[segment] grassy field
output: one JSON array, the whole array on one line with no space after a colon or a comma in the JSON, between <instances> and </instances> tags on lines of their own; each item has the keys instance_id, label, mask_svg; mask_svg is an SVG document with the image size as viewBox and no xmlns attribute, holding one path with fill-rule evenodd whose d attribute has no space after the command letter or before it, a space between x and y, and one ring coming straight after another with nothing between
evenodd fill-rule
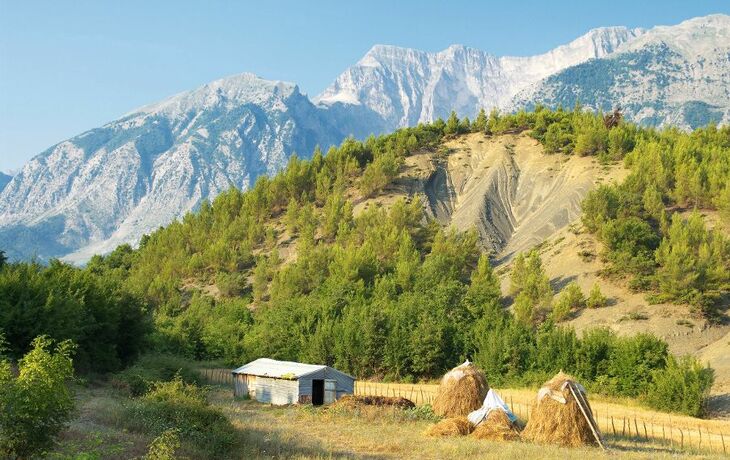
<instances>
[{"instance_id":1,"label":"grassy field","mask_svg":"<svg viewBox=\"0 0 730 460\"><path fill-rule=\"evenodd\" d=\"M689 446L701 450L721 453L730 449L730 420L710 420L654 411L641 406L634 400L627 398L609 398L598 395L590 395L590 402L600 429L605 434L629 439L660 440L670 445ZM357 382L355 394L400 396L408 398L419 404L427 404L431 402L436 392L437 384L397 384L391 383ZM496 389L515 414L527 421L537 391L536 389Z\"/></svg>"},{"instance_id":2,"label":"grassy field","mask_svg":"<svg viewBox=\"0 0 730 460\"><path fill-rule=\"evenodd\" d=\"M353 411L333 408L314 408L310 406L275 407L251 401L234 399L228 387L214 387L209 396L211 404L220 409L233 423L240 441L232 458L354 458L373 459L418 458L461 459L465 457L496 458L612 458L617 454L630 459L708 457L707 453L689 449L681 449L655 442L638 442L627 439L609 439L609 451L602 451L596 448L568 449L524 443L496 443L472 439L468 437L437 439L424 436L423 432L432 422L412 413L380 408ZM87 458L129 459L144 455L152 437L123 430L119 418L120 410L128 399L107 384L77 389L79 409L76 417L62 436L59 448L49 458L74 458L79 451L94 454ZM195 459L194 453L183 446L180 455Z\"/></svg>"},{"instance_id":3,"label":"grassy field","mask_svg":"<svg viewBox=\"0 0 730 460\"><path fill-rule=\"evenodd\" d=\"M250 401L231 401L230 392L221 389L212 395L213 403L221 408L245 436L248 455L260 457L329 458L370 458L374 459L403 458L459 459L472 457L509 459L514 458L559 458L574 459L593 458L613 458L618 452L627 458L674 458L679 455L693 456L693 452L672 450L665 446L649 443L639 445L617 441L611 443L610 450L605 452L596 448L568 449L524 443L496 443L472 439L468 437L436 439L424 436L423 432L432 422L424 420L411 419L398 410L375 408L353 412L333 409L304 407L274 407Z\"/></svg>"}]
</instances>

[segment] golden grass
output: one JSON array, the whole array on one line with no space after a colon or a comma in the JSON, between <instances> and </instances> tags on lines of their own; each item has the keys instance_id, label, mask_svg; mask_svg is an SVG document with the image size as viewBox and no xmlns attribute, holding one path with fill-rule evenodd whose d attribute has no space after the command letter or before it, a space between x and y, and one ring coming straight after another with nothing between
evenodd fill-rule
<instances>
[{"instance_id":1,"label":"golden grass","mask_svg":"<svg viewBox=\"0 0 730 460\"><path fill-rule=\"evenodd\" d=\"M666 459L691 458L689 453L672 451L660 446L648 444L638 448L622 443L611 444L613 451L605 452L593 447L565 448L520 442L495 442L467 436L443 437L428 437L423 434L431 422L405 418L402 410L371 406L366 413L359 411L347 412L305 407L274 407L250 401L232 401L229 391L219 391L213 394L212 403L222 409L244 436L241 458L302 458L430 459L459 460L470 458L517 460L558 458L572 460L590 458L594 460L615 459L618 452L626 459Z\"/></svg>"},{"instance_id":2,"label":"golden grass","mask_svg":"<svg viewBox=\"0 0 730 460\"><path fill-rule=\"evenodd\" d=\"M615 428L617 436L636 437L644 437L646 428L646 433L650 439L660 440L665 439L669 443L679 446L683 438L685 445L699 446L700 432L702 432L702 449L709 448L716 452L722 452L723 439L730 453L730 419L704 419L656 411L643 406L636 400L624 397L613 397L592 393L590 397L591 406L600 429L606 436L612 436ZM357 381L355 391L359 394L393 394L411 398L417 405L432 404L438 385L433 383L420 383L416 384L365 382ZM500 388L499 393L515 414L522 420L528 420L532 412L537 388ZM724 432L724 438L719 434Z\"/></svg>"}]
</instances>

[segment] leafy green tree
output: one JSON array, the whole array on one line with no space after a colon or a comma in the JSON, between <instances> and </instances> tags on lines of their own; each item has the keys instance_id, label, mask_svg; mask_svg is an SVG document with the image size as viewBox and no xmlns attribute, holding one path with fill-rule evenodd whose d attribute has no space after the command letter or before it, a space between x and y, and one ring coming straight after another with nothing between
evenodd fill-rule
<instances>
[{"instance_id":1,"label":"leafy green tree","mask_svg":"<svg viewBox=\"0 0 730 460\"><path fill-rule=\"evenodd\" d=\"M8 360L0 361L0 432L0 453L6 458L27 458L39 453L51 446L55 438L70 418L74 407L74 400L67 383L73 376L72 356L74 347L70 341L59 342L53 349L53 342L47 337L37 337L32 344L32 348L18 363L18 376L14 377Z\"/></svg>"},{"instance_id":2,"label":"leafy green tree","mask_svg":"<svg viewBox=\"0 0 730 460\"><path fill-rule=\"evenodd\" d=\"M686 356L679 358L668 356L666 368L652 371L652 380L647 393L647 402L654 408L665 411L676 412L695 417L702 416L705 409L705 400L708 395L714 381L714 371L710 367L704 366L694 357Z\"/></svg>"}]
</instances>

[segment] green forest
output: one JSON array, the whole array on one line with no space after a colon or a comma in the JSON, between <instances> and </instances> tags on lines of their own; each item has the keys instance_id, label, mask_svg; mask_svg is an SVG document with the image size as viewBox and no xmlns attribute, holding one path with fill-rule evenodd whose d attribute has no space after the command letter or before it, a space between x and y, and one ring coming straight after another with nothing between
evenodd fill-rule
<instances>
[{"instance_id":1,"label":"green forest","mask_svg":"<svg viewBox=\"0 0 730 460\"><path fill-rule=\"evenodd\" d=\"M441 141L472 131L495 135L528 131L551 155L593 155L601 162L623 162L632 172L622 184L596 187L583 202L583 226L602 242L606 276L629 277L632 289L643 292L653 301L688 304L707 319L721 320L730 282L730 243L722 233L707 227L694 209L713 209L730 219L730 128L710 126L688 133L673 129L647 129L622 121L610 127L601 113L539 108L508 115L481 112L473 121L452 117L360 141L350 139L324 153L317 149L308 161L293 156L286 168L274 177L261 177L249 191L230 189L181 219L142 238L137 250L125 244L106 256L94 256L83 269L54 260L47 264L0 260L0 330L6 362L15 362L30 351L49 346L36 337L75 345L61 350L63 357L72 355L77 374L101 374L123 370L145 352L170 353L193 360L221 360L233 366L260 357L329 364L359 377L411 381L436 378L467 357L482 367L493 385L537 384L561 369L574 374L589 387L609 395L640 397L654 407L698 416L713 379L711 370L692 358L670 356L665 342L648 334L620 338L606 328L579 334L559 322L573 309L602 306L606 300L596 287L587 297L574 284L554 293L535 250L518 256L513 264L510 293L502 293L488 255L480 250L476 232L457 233L426 218L419 200L401 200L388 207L372 207L354 217L352 193L377 197L397 175L407 155L425 151L447 156ZM295 257L281 253L281 241L295 242ZM505 309L505 296L514 297L514 309ZM214 284L216 296L206 289Z\"/></svg>"}]
</instances>

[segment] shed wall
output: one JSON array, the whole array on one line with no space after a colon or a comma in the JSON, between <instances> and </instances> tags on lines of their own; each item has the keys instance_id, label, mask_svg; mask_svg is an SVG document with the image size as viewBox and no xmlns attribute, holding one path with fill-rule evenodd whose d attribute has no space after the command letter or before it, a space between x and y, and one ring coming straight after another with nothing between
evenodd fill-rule
<instances>
[{"instance_id":1,"label":"shed wall","mask_svg":"<svg viewBox=\"0 0 730 460\"><path fill-rule=\"evenodd\" d=\"M279 405L294 404L299 402L299 382L296 380L290 380L262 377L257 377L253 386L255 393L255 399L261 402Z\"/></svg>"},{"instance_id":2,"label":"shed wall","mask_svg":"<svg viewBox=\"0 0 730 460\"><path fill-rule=\"evenodd\" d=\"M338 399L345 394L354 394L354 379L343 373L331 368L326 368L319 371L299 378L299 392L302 402L311 401L312 391L312 380L320 379L323 380L336 380L336 390Z\"/></svg>"}]
</instances>

